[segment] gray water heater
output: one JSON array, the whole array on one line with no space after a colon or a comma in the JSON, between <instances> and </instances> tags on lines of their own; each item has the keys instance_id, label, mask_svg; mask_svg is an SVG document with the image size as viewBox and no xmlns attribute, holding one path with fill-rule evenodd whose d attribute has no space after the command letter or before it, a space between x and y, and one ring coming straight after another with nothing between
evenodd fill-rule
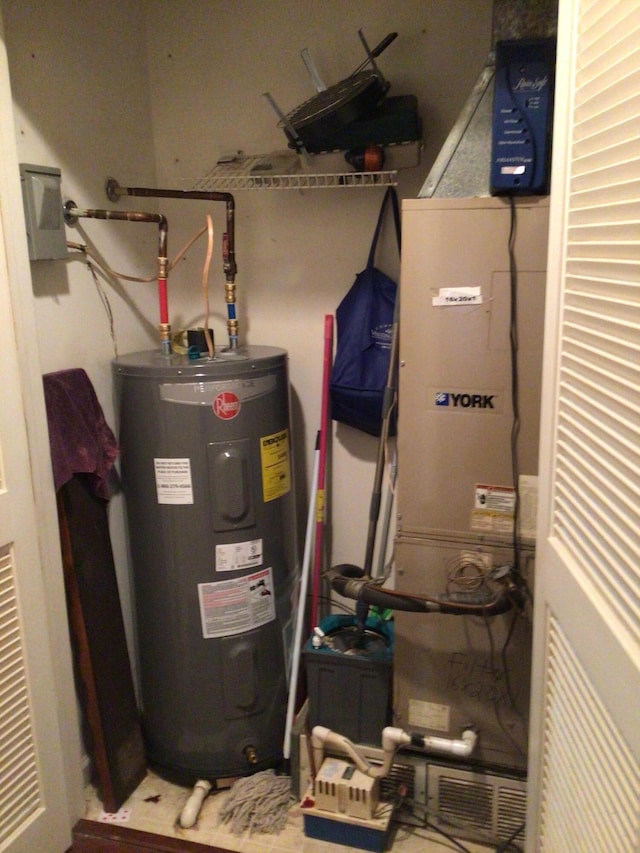
<instances>
[{"instance_id":1,"label":"gray water heater","mask_svg":"<svg viewBox=\"0 0 640 853\"><path fill-rule=\"evenodd\" d=\"M287 700L286 656L292 625L292 594L297 572L289 417L289 394L286 351L270 347L252 347L193 361L184 356L145 352L115 358L113 368L118 412L122 483L125 496L133 572L143 729L149 763L185 784L242 775L275 765L281 759Z\"/></svg>"}]
</instances>

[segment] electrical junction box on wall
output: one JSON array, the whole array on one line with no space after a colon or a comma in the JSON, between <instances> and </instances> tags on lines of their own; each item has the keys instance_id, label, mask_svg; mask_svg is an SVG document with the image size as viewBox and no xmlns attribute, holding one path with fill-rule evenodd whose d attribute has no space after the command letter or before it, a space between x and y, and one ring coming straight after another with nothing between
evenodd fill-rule
<instances>
[{"instance_id":1,"label":"electrical junction box on wall","mask_svg":"<svg viewBox=\"0 0 640 853\"><path fill-rule=\"evenodd\" d=\"M66 259L67 255L66 238L61 191L61 172L59 168L27 164L20 164L20 174L26 225L29 255L30 260Z\"/></svg>"},{"instance_id":2,"label":"electrical junction box on wall","mask_svg":"<svg viewBox=\"0 0 640 853\"><path fill-rule=\"evenodd\" d=\"M555 60L555 39L537 39L498 42L496 46L496 66L494 90L490 184L492 194L549 194L550 158Z\"/></svg>"}]
</instances>

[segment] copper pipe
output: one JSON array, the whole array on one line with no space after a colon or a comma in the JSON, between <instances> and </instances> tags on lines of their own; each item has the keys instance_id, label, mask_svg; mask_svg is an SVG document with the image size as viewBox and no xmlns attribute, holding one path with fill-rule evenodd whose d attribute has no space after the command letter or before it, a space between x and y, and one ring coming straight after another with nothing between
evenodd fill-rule
<instances>
[{"instance_id":1,"label":"copper pipe","mask_svg":"<svg viewBox=\"0 0 640 853\"><path fill-rule=\"evenodd\" d=\"M160 189L137 187L121 187L115 179L109 178L106 184L107 197L113 202L117 201L123 196L202 200L226 203L226 244L223 255L223 268L228 282L232 282L237 274L237 268L235 260L235 200L231 193L213 191Z\"/></svg>"},{"instance_id":2,"label":"copper pipe","mask_svg":"<svg viewBox=\"0 0 640 853\"><path fill-rule=\"evenodd\" d=\"M179 190L136 187L121 187L115 179L108 177L105 188L109 201L116 202L123 196L145 197L224 202L226 206L226 231L223 237L223 268L227 283L226 290L226 297L228 318L227 323L230 349L235 350L238 346L238 323L235 312L235 288L228 285L234 285L237 268L235 258L235 201L232 194L224 192L196 190Z\"/></svg>"},{"instance_id":3,"label":"copper pipe","mask_svg":"<svg viewBox=\"0 0 640 853\"><path fill-rule=\"evenodd\" d=\"M145 223L155 223L159 226L158 249L158 284L160 317L159 330L161 351L165 355L171 355L171 327L169 322L166 284L167 264L168 224L165 215L136 211L118 211L99 209L83 209L76 207L75 202L70 200L65 203L63 211L65 222L69 225L75 225L78 218L87 218Z\"/></svg>"}]
</instances>

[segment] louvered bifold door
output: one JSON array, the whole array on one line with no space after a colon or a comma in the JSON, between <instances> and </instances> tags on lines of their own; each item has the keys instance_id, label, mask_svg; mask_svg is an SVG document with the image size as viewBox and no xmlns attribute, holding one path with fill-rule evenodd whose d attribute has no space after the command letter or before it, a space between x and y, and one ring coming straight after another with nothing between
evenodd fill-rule
<instances>
[{"instance_id":1,"label":"louvered bifold door","mask_svg":"<svg viewBox=\"0 0 640 853\"><path fill-rule=\"evenodd\" d=\"M17 331L19 322L25 322L32 298L17 160L7 64L0 16L0 324L2 395L0 401L0 853L64 853L71 841L71 810L67 795L67 781L58 713L62 691L73 691L70 666L65 684L55 679L49 617L52 601L59 601L62 584L61 572L58 585L54 565L43 566L45 549L41 548L44 511L43 491L33 474L38 417L44 419L44 398L40 397L40 415L36 415L35 393L27 394L23 376L37 369L37 352L32 349L18 361ZM30 380L29 387L41 382L38 371ZM25 297L25 308L14 296L18 292ZM55 656L61 660L65 651L58 646ZM58 612L54 618L66 620L66 614ZM36 512L36 495L41 499Z\"/></svg>"},{"instance_id":2,"label":"louvered bifold door","mask_svg":"<svg viewBox=\"0 0 640 853\"><path fill-rule=\"evenodd\" d=\"M560 1L560 7L543 400L535 631L528 847L529 851L627 853L640 850L640 478L640 3L611 0Z\"/></svg>"},{"instance_id":3,"label":"louvered bifold door","mask_svg":"<svg viewBox=\"0 0 640 853\"><path fill-rule=\"evenodd\" d=\"M13 550L6 546L0 550L0 754L2 758L2 770L0 774L0 846L10 838L13 833L41 807L41 792L31 718L29 687L25 669L20 613L16 593Z\"/></svg>"}]
</instances>

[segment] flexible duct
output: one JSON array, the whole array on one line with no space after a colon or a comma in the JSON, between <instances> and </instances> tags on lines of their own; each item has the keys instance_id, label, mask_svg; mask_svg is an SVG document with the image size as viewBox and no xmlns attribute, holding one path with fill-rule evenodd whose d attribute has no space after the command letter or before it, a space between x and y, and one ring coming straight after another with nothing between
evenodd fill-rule
<instances>
[{"instance_id":1,"label":"flexible duct","mask_svg":"<svg viewBox=\"0 0 640 853\"><path fill-rule=\"evenodd\" d=\"M521 593L515 585L506 588L487 600L466 603L446 596L434 597L422 596L400 591L383 589L371 582L369 578L363 576L363 569L352 564L343 564L328 570L327 576L334 591L345 597L368 605L410 612L437 613L452 615L474 615L493 616L508 612L514 605L521 606Z\"/></svg>"}]
</instances>

